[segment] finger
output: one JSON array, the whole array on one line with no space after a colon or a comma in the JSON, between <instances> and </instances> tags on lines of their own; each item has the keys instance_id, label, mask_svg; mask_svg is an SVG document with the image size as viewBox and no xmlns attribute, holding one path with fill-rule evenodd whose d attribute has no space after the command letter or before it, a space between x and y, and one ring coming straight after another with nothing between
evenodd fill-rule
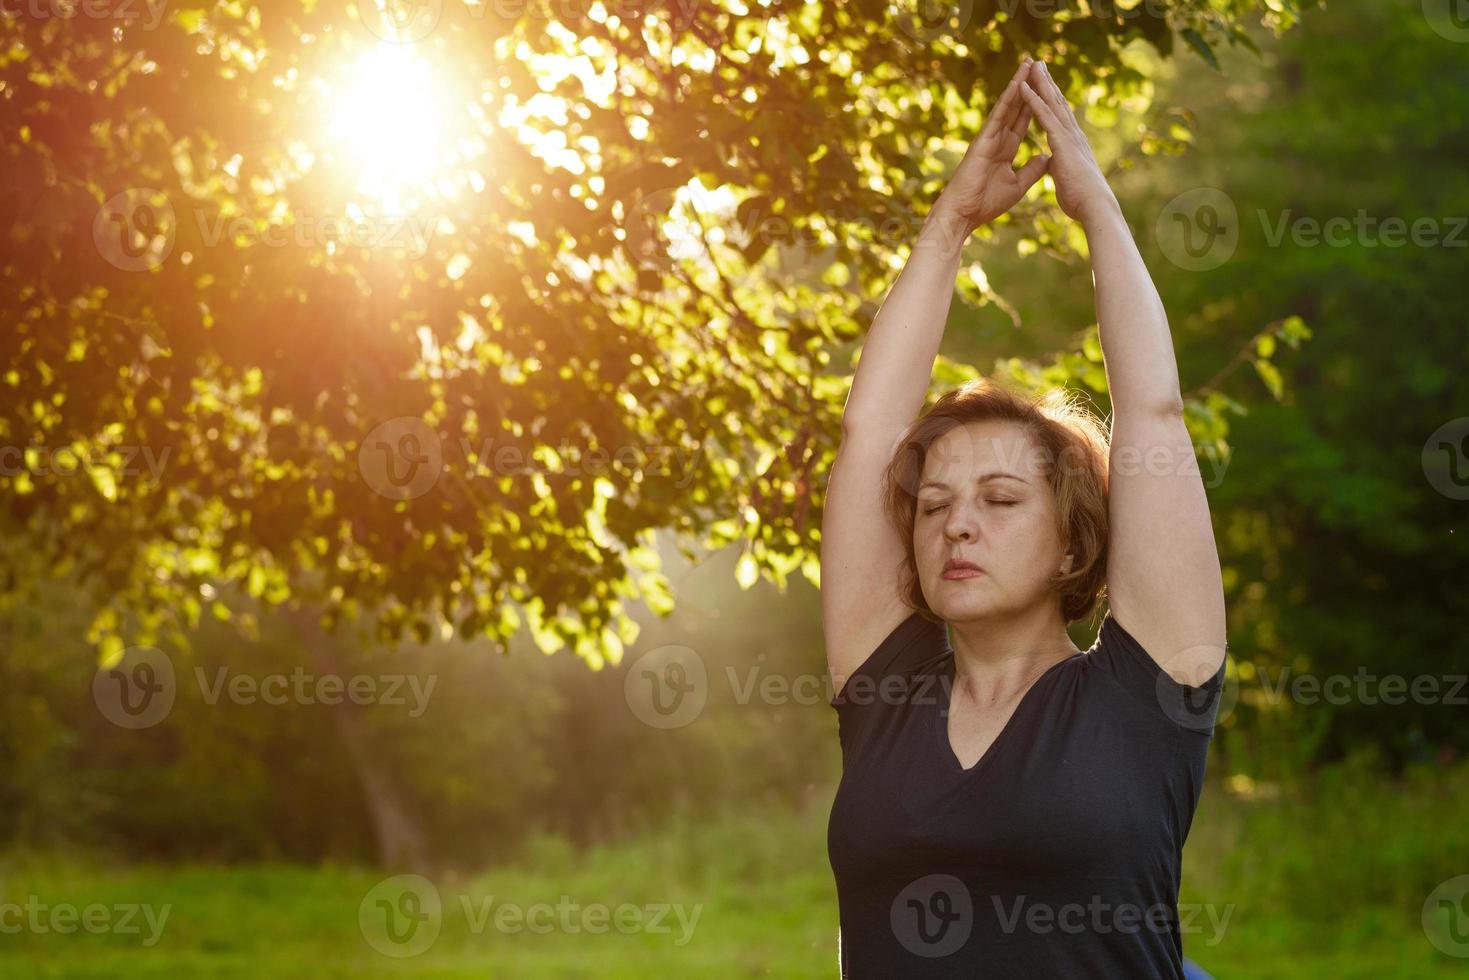
<instances>
[{"instance_id":1,"label":"finger","mask_svg":"<svg viewBox=\"0 0 1469 980\"><path fill-rule=\"evenodd\" d=\"M1016 114L1023 106L1023 101L1019 98L1018 87L1020 83L1028 74L1032 62L1030 58L1026 57L1013 75L992 108L986 123L981 130L981 137L1012 125Z\"/></svg>"},{"instance_id":2,"label":"finger","mask_svg":"<svg viewBox=\"0 0 1469 980\"><path fill-rule=\"evenodd\" d=\"M1053 137L1060 134L1061 121L1045 100L1026 82L1022 82L1020 87L1021 95L1049 137Z\"/></svg>"},{"instance_id":3,"label":"finger","mask_svg":"<svg viewBox=\"0 0 1469 980\"><path fill-rule=\"evenodd\" d=\"M1039 69L1032 71L1031 76L1039 75L1039 85L1032 85L1042 97L1053 107L1059 118L1075 118L1074 110L1050 73L1048 66L1041 62L1035 62Z\"/></svg>"},{"instance_id":4,"label":"finger","mask_svg":"<svg viewBox=\"0 0 1469 980\"><path fill-rule=\"evenodd\" d=\"M1048 155L1033 157L1016 172L1016 180L1021 189L1022 194L1030 189L1044 174L1048 168L1052 158Z\"/></svg>"},{"instance_id":5,"label":"finger","mask_svg":"<svg viewBox=\"0 0 1469 980\"><path fill-rule=\"evenodd\" d=\"M1012 161L1026 134L1033 116L1032 110L1022 100L1018 100L1020 109L1011 126L1004 131L998 145L998 155L1007 161Z\"/></svg>"},{"instance_id":6,"label":"finger","mask_svg":"<svg viewBox=\"0 0 1469 980\"><path fill-rule=\"evenodd\" d=\"M1012 120L1017 107L1023 104L1018 94L1019 78L1012 78L996 101L982 127L979 135L980 139L995 135L1004 131Z\"/></svg>"},{"instance_id":7,"label":"finger","mask_svg":"<svg viewBox=\"0 0 1469 980\"><path fill-rule=\"evenodd\" d=\"M1008 131L1018 139L1023 138L1027 131L1033 115L1032 111L1023 98L1017 97L1016 102L1017 110L1012 117L1007 127Z\"/></svg>"}]
</instances>

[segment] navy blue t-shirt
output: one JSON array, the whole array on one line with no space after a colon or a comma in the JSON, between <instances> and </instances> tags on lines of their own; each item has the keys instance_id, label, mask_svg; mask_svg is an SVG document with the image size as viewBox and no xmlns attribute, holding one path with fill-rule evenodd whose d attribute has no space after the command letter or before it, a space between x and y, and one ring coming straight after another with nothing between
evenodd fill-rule
<instances>
[{"instance_id":1,"label":"navy blue t-shirt","mask_svg":"<svg viewBox=\"0 0 1469 980\"><path fill-rule=\"evenodd\" d=\"M992 745L972 768L964 770L948 742L947 713L955 660L946 627L914 613L897 627L846 681L831 703L838 714L843 773L828 821L828 849L839 898L841 976L852 980L906 978L1183 978L1182 939L1177 903L1182 849L1200 796L1225 668L1199 686L1180 685L1157 664L1109 612L1092 647L1048 668L1025 693Z\"/></svg>"}]
</instances>

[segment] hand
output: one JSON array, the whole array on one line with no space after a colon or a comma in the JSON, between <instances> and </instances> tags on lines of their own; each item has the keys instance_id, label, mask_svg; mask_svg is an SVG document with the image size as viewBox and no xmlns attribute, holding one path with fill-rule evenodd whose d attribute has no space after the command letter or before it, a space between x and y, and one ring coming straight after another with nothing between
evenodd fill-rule
<instances>
[{"instance_id":1,"label":"hand","mask_svg":"<svg viewBox=\"0 0 1469 980\"><path fill-rule=\"evenodd\" d=\"M934 206L933 213L958 222L965 234L1003 214L1016 204L1045 172L1050 158L1045 156L1032 157L1019 171L1012 169L1014 157L1032 119L1032 112L1020 96L1020 87L1030 65L1028 57L1014 75L983 125L980 133L971 144Z\"/></svg>"},{"instance_id":2,"label":"hand","mask_svg":"<svg viewBox=\"0 0 1469 980\"><path fill-rule=\"evenodd\" d=\"M1115 197L1104 177L1075 114L1043 62L1037 61L1031 64L1027 77L1020 84L1021 95L1046 134L1053 161L1050 168L1058 202L1063 212L1075 220L1080 220L1100 207L1115 203Z\"/></svg>"}]
</instances>

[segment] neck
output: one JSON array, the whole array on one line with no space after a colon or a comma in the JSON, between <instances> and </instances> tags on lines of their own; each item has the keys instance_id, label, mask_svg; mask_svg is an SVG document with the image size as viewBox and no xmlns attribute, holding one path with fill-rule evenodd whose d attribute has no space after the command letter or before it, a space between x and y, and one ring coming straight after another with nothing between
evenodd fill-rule
<instances>
[{"instance_id":1,"label":"neck","mask_svg":"<svg viewBox=\"0 0 1469 980\"><path fill-rule=\"evenodd\" d=\"M977 700L990 701L1003 699L1009 692L1026 688L1033 679L1051 666L1079 652L1068 634L1058 606L1047 603L1022 613L950 623L951 639L955 661L955 685Z\"/></svg>"}]
</instances>

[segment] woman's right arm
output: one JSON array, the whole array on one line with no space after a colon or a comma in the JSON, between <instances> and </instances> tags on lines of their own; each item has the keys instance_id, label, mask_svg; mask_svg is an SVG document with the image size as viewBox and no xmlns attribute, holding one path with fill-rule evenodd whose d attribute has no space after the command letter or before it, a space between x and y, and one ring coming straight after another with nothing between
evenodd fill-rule
<instances>
[{"instance_id":1,"label":"woman's right arm","mask_svg":"<svg viewBox=\"0 0 1469 980\"><path fill-rule=\"evenodd\" d=\"M1035 157L1017 172L1010 167L1031 120L1031 110L1016 90L1030 63L1028 57L1011 81L924 222L908 260L869 329L843 415L841 443L828 480L821 533L821 597L827 661L836 691L910 611L903 601L900 572L904 556L901 538L887 521L882 503L884 471L901 435L921 411L944 330L964 244L975 229L1013 207L1045 171L1050 157Z\"/></svg>"}]
</instances>

